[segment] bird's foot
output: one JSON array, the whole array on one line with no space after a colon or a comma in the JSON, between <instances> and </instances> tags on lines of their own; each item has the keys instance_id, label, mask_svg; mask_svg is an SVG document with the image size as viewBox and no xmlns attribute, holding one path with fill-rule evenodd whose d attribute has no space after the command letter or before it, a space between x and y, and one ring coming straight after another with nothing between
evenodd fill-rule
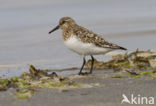
<instances>
[{"instance_id":1,"label":"bird's foot","mask_svg":"<svg viewBox=\"0 0 156 106\"><path fill-rule=\"evenodd\" d=\"M80 73L78 74L80 75L84 75L82 76L87 75L92 74L89 72L82 72Z\"/></svg>"}]
</instances>

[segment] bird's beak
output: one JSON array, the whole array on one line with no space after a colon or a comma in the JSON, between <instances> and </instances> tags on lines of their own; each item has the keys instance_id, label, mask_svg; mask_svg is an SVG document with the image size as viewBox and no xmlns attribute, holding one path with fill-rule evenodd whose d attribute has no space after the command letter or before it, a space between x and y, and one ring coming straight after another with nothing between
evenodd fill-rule
<instances>
[{"instance_id":1,"label":"bird's beak","mask_svg":"<svg viewBox=\"0 0 156 106\"><path fill-rule=\"evenodd\" d=\"M58 25L48 33L50 34L56 30L60 28L60 26Z\"/></svg>"}]
</instances>

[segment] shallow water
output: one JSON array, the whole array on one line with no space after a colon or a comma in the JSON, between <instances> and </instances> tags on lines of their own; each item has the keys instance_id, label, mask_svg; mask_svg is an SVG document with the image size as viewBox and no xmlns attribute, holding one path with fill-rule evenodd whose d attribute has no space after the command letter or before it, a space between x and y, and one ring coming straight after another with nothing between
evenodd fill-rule
<instances>
[{"instance_id":1,"label":"shallow water","mask_svg":"<svg viewBox=\"0 0 156 106\"><path fill-rule=\"evenodd\" d=\"M73 53L66 48L63 43L60 30L55 32L50 35L48 33L51 29L57 25L60 18L64 16L70 16L74 18L79 24L99 34L108 40L112 42L128 48L128 51L133 51L137 48L144 50L150 49L152 50L156 50L156 23L155 25L156 19L156 0L116 0L118 1L110 0L99 0L98 2L93 0L83 0L75 1L69 0L65 2L59 0L55 1L47 0L34 0L28 1L15 0L11 2L8 0L4 1L0 0L0 25L1 23L0 30L0 76L11 76L18 75L23 72L28 70L29 64L34 64L37 68L48 69L54 69L72 67L80 67L82 61L81 57ZM104 60L110 57L96 56L96 58Z\"/></svg>"}]
</instances>

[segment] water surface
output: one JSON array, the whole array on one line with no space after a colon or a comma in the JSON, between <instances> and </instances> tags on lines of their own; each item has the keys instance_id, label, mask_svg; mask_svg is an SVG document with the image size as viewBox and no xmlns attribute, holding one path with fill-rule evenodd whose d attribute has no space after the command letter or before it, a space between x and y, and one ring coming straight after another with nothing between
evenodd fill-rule
<instances>
[{"instance_id":1,"label":"water surface","mask_svg":"<svg viewBox=\"0 0 156 106\"><path fill-rule=\"evenodd\" d=\"M37 68L50 69L54 69L72 67L80 67L82 60L82 58L76 54L68 50L64 45L62 39L60 30L55 32L50 35L48 33L51 29L57 25L60 18L64 16L70 16L74 18L79 24L99 34L108 40L114 43L118 44L127 48L129 52L133 51L137 48L144 50L151 49L156 50L156 12L156 1L154 0L99 0L98 2L94 0L84 0L74 1L70 0L66 1L56 0L43 0L28 0L24 1L18 0L11 1L7 0L4 1L0 0L0 25L1 23L0 30L0 76L3 76L3 74L10 76L18 75L23 72L28 70L29 64L34 64ZM107 57L101 56L96 56L96 58L103 60L107 59Z\"/></svg>"}]
</instances>

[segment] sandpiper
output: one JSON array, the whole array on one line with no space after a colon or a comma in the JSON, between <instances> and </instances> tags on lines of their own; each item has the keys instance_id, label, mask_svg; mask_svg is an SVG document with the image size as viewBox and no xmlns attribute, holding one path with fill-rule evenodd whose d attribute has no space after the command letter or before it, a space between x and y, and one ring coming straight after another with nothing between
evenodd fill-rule
<instances>
[{"instance_id":1,"label":"sandpiper","mask_svg":"<svg viewBox=\"0 0 156 106\"><path fill-rule=\"evenodd\" d=\"M102 37L95 33L85 28L80 26L70 17L64 17L59 20L59 25L58 25L53 29L49 32L49 34L60 28L62 29L62 34L65 45L71 50L83 56L83 63L80 70L79 75L83 74L85 73L82 73L83 68L86 62L85 57L86 56L90 55L92 60L91 65L90 72L86 74L91 74L93 69L94 62L94 58L93 55L96 55L105 54L111 51L116 50L127 50L126 48L119 46L115 44L109 42L103 39Z\"/></svg>"}]
</instances>

